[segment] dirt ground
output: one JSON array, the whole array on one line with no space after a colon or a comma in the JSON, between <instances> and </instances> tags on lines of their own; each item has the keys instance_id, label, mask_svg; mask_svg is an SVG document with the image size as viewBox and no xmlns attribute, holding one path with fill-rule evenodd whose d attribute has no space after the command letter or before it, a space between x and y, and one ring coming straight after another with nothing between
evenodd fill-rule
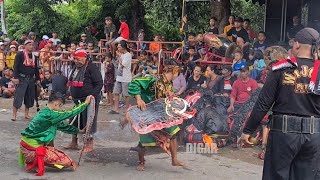
<instances>
[{"instance_id":1,"label":"dirt ground","mask_svg":"<svg viewBox=\"0 0 320 180\"><path fill-rule=\"evenodd\" d=\"M48 169L43 179L116 179L114 178L123 179L190 179L233 179L237 180L246 179L261 179L262 167L263 162L257 158L260 147L238 149L230 147L221 148L217 154L194 154L186 153L186 149L184 145L179 145L179 158L187 164L186 168L170 167L170 157L157 148L148 149L146 167L146 171L138 173L135 169L138 160L136 152L130 152L129 148L137 145L138 136L131 128L127 127L122 130L119 126L119 122L123 116L124 108L120 115L113 115L107 114L111 107L101 106L99 110L98 127L98 132L94 135L96 140L95 151L84 156L77 171L73 172L66 170L59 171L54 169ZM23 117L23 109L19 111L18 121L14 122L10 121L12 110L12 99L6 99L0 98L0 139L4 144L0 148L0 176L6 179L39 179L34 176L34 173L29 173L18 167L16 162L17 158L17 151L19 143L20 133L26 126L28 122ZM70 141L70 135L58 133L55 142L56 147L61 148ZM79 153L75 151L65 151L73 158L77 161L79 157ZM71 101L66 102L65 109L71 108L73 105ZM40 107L46 106L46 101L40 101ZM33 116L36 112L36 108L32 108L31 113Z\"/></svg>"}]
</instances>

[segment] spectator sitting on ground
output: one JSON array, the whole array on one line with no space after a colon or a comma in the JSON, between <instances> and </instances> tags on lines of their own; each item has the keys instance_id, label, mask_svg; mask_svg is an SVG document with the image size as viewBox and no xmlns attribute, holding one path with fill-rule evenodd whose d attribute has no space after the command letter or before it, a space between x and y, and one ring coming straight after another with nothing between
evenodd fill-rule
<instances>
[{"instance_id":1,"label":"spectator sitting on ground","mask_svg":"<svg viewBox=\"0 0 320 180\"><path fill-rule=\"evenodd\" d=\"M228 65L223 65L222 67L222 71L221 71L223 79L222 77L219 83L218 88L218 89L217 93L223 95L225 97L229 97L231 93L233 84L237 79L236 77L231 74L233 74L232 70L232 66Z\"/></svg>"},{"instance_id":2,"label":"spectator sitting on ground","mask_svg":"<svg viewBox=\"0 0 320 180\"><path fill-rule=\"evenodd\" d=\"M246 30L242 28L243 19L240 17L236 17L238 18L235 18L234 28L233 26L226 34L228 36L232 36L232 42L236 42L238 37L244 38L243 39L246 44L249 44L249 38L248 34Z\"/></svg>"},{"instance_id":3,"label":"spectator sitting on ground","mask_svg":"<svg viewBox=\"0 0 320 180\"><path fill-rule=\"evenodd\" d=\"M237 76L237 78L240 74L240 71L241 67L246 65L246 63L244 59L243 60L243 55L241 51L236 51L234 54L234 58L232 68L233 66L233 75Z\"/></svg>"},{"instance_id":4,"label":"spectator sitting on ground","mask_svg":"<svg viewBox=\"0 0 320 180\"><path fill-rule=\"evenodd\" d=\"M210 90L216 89L216 87L221 79L222 77L218 75L218 70L216 66L214 65L208 65L206 69L207 84L207 88Z\"/></svg>"},{"instance_id":5,"label":"spectator sitting on ground","mask_svg":"<svg viewBox=\"0 0 320 180\"><path fill-rule=\"evenodd\" d=\"M185 46L185 54L187 52L190 46L193 46L195 48L197 44L196 37L195 39L195 34L193 33L189 33L188 36L188 40ZM196 52L197 52L196 48L195 51Z\"/></svg>"},{"instance_id":6,"label":"spectator sitting on ground","mask_svg":"<svg viewBox=\"0 0 320 180\"><path fill-rule=\"evenodd\" d=\"M201 68L200 66L196 66L194 69L193 74L188 80L187 82L187 86L186 91L194 90L198 90L202 88L207 88L206 78L201 74Z\"/></svg>"},{"instance_id":7,"label":"spectator sitting on ground","mask_svg":"<svg viewBox=\"0 0 320 180\"><path fill-rule=\"evenodd\" d=\"M49 71L45 71L44 74L44 78L41 82L41 85L43 89L43 91L40 95L41 98L42 96L42 99L47 99L50 95L52 89L52 85L51 72Z\"/></svg>"},{"instance_id":8,"label":"spectator sitting on ground","mask_svg":"<svg viewBox=\"0 0 320 180\"><path fill-rule=\"evenodd\" d=\"M12 76L10 72L10 69L6 68L3 71L3 76L0 80L0 92L2 92L2 97L6 98L10 98L13 97L13 96L15 92L15 86L13 82L11 80Z\"/></svg>"},{"instance_id":9,"label":"spectator sitting on ground","mask_svg":"<svg viewBox=\"0 0 320 180\"><path fill-rule=\"evenodd\" d=\"M177 77L173 79L173 87L175 94L175 95L179 96L183 94L185 92L187 85L185 77L183 73L183 69L181 69L178 76Z\"/></svg>"},{"instance_id":10,"label":"spectator sitting on ground","mask_svg":"<svg viewBox=\"0 0 320 180\"><path fill-rule=\"evenodd\" d=\"M258 50L256 50L254 54L254 58L255 60L253 65L254 67L250 74L250 77L255 80L259 80L261 76L262 70L265 69L266 65L264 59L262 51Z\"/></svg>"},{"instance_id":11,"label":"spectator sitting on ground","mask_svg":"<svg viewBox=\"0 0 320 180\"><path fill-rule=\"evenodd\" d=\"M248 59L246 62L246 64L249 68L250 71L254 68L253 65L255 61L255 50L251 49L249 52Z\"/></svg>"},{"instance_id":12,"label":"spectator sitting on ground","mask_svg":"<svg viewBox=\"0 0 320 180\"><path fill-rule=\"evenodd\" d=\"M256 50L261 50L263 52L269 47L268 43L266 41L266 35L264 31L260 31L258 35L258 41L255 42L253 46L253 49Z\"/></svg>"},{"instance_id":13,"label":"spectator sitting on ground","mask_svg":"<svg viewBox=\"0 0 320 180\"><path fill-rule=\"evenodd\" d=\"M142 75L143 77L145 76L156 75L157 71L157 66L154 65L154 61L151 59L147 59L146 64L143 69Z\"/></svg>"},{"instance_id":14,"label":"spectator sitting on ground","mask_svg":"<svg viewBox=\"0 0 320 180\"><path fill-rule=\"evenodd\" d=\"M193 72L195 67L196 67L196 63L192 61L190 61L189 54L182 54L182 63L184 72L183 72L186 79L186 80L189 79L189 76L190 78Z\"/></svg>"},{"instance_id":15,"label":"spectator sitting on ground","mask_svg":"<svg viewBox=\"0 0 320 180\"><path fill-rule=\"evenodd\" d=\"M237 46L241 49L239 50L243 53L243 57L246 61L247 60L249 59L248 55L249 57L249 48L250 46L247 42L246 44L242 37L238 37L236 42Z\"/></svg>"},{"instance_id":16,"label":"spectator sitting on ground","mask_svg":"<svg viewBox=\"0 0 320 180\"><path fill-rule=\"evenodd\" d=\"M247 31L249 38L250 41L254 41L256 37L256 33L254 32L250 25L250 19L244 19L243 26L243 28Z\"/></svg>"},{"instance_id":17,"label":"spectator sitting on ground","mask_svg":"<svg viewBox=\"0 0 320 180\"><path fill-rule=\"evenodd\" d=\"M198 49L198 54L200 55L201 59L204 59L206 52L205 43L203 42L204 38L203 39L203 34L199 32L196 39L197 39L196 49Z\"/></svg>"},{"instance_id":18,"label":"spectator sitting on ground","mask_svg":"<svg viewBox=\"0 0 320 180\"><path fill-rule=\"evenodd\" d=\"M209 23L209 28L207 32L207 33L212 34L219 34L219 31L217 25L217 18L215 17L211 17Z\"/></svg>"},{"instance_id":19,"label":"spectator sitting on ground","mask_svg":"<svg viewBox=\"0 0 320 180\"><path fill-rule=\"evenodd\" d=\"M230 98L230 105L227 111L230 113L235 112L249 99L253 91L255 91L258 87L258 86L257 82L249 77L249 70L248 66L242 66L240 69L240 78L235 81L232 87L232 90Z\"/></svg>"},{"instance_id":20,"label":"spectator sitting on ground","mask_svg":"<svg viewBox=\"0 0 320 180\"><path fill-rule=\"evenodd\" d=\"M223 35L224 35L228 37L226 38L229 39L231 42L232 40L232 36L230 36L232 35L228 36L227 35L227 32L231 30L232 27L234 27L234 22L235 24L234 19L235 21L235 16L234 15L230 15L228 19L229 25L228 25L224 27L224 31Z\"/></svg>"},{"instance_id":21,"label":"spectator sitting on ground","mask_svg":"<svg viewBox=\"0 0 320 180\"><path fill-rule=\"evenodd\" d=\"M202 59L199 59L199 58L196 53L196 49L195 46L189 46L188 49L189 61L196 62Z\"/></svg>"}]
</instances>

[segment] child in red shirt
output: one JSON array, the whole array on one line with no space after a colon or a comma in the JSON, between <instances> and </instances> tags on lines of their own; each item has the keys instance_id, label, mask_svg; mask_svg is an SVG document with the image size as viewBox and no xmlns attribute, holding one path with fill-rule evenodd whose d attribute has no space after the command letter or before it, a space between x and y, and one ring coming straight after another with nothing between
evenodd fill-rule
<instances>
[{"instance_id":1,"label":"child in red shirt","mask_svg":"<svg viewBox=\"0 0 320 180\"><path fill-rule=\"evenodd\" d=\"M120 36L113 41L111 45L112 45L112 50L113 56L115 56L116 46L116 44L123 40L127 41L129 38L129 34L130 32L128 24L127 25L125 16L120 16L119 20L120 20L121 25L120 26L120 30L119 28L118 34L120 34Z\"/></svg>"}]
</instances>

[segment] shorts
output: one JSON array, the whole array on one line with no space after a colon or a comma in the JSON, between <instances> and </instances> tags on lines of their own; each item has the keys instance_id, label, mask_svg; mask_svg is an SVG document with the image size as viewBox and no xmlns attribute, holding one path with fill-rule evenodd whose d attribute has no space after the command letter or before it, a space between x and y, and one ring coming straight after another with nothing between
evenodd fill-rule
<instances>
[{"instance_id":1,"label":"shorts","mask_svg":"<svg viewBox=\"0 0 320 180\"><path fill-rule=\"evenodd\" d=\"M119 43L119 42L123 40L126 41L127 41L127 39L123 39L125 38L118 36L120 37L116 38L113 42Z\"/></svg>"},{"instance_id":2,"label":"shorts","mask_svg":"<svg viewBox=\"0 0 320 180\"><path fill-rule=\"evenodd\" d=\"M129 83L131 82L120 82L116 81L114 85L113 94L119 94L123 93L121 94L126 97L130 96L128 92Z\"/></svg>"}]
</instances>

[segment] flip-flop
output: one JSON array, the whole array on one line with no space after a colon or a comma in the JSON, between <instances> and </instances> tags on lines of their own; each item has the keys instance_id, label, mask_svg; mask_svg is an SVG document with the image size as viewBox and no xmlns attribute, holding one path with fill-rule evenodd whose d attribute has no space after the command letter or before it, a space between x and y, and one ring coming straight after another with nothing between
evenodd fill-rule
<instances>
[{"instance_id":1,"label":"flip-flop","mask_svg":"<svg viewBox=\"0 0 320 180\"><path fill-rule=\"evenodd\" d=\"M12 118L11 117L11 121L16 121L16 119Z\"/></svg>"}]
</instances>

